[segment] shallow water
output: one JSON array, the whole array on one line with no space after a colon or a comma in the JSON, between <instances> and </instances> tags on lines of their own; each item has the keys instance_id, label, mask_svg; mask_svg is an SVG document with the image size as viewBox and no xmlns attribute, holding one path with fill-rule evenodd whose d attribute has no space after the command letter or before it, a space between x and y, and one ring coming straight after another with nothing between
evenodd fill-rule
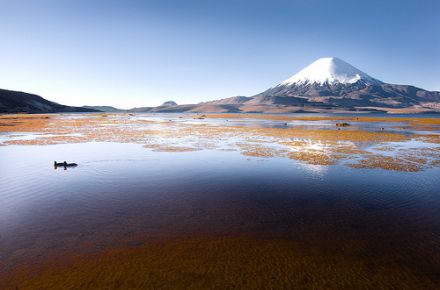
<instances>
[{"instance_id":1,"label":"shallow water","mask_svg":"<svg viewBox=\"0 0 440 290\"><path fill-rule=\"evenodd\" d=\"M155 152L136 144L104 142L36 146L0 145L0 261L3 275L20 264L36 263L71 253L94 252L113 247L133 247L171 237L240 235L293 241L306 251L352 256L375 266L387 261L393 261L430 280L439 284L440 250L440 168L436 167L417 172L403 172L378 169L355 169L338 164L333 166L313 165L285 158L264 158L244 156L235 151L205 150L190 152ZM79 163L77 168L53 169L53 160Z\"/></svg>"}]
</instances>

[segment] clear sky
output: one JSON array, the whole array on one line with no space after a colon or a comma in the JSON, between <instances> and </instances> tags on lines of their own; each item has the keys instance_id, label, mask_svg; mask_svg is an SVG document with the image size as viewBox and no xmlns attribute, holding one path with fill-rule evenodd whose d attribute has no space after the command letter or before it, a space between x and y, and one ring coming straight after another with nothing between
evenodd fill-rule
<instances>
[{"instance_id":1,"label":"clear sky","mask_svg":"<svg viewBox=\"0 0 440 290\"><path fill-rule=\"evenodd\" d=\"M54 101L69 105L111 105L123 108L160 105L164 101L173 100L179 103L193 103L239 95L251 95L256 94L287 78L320 57L333 56L339 57L369 74L385 82L414 85L430 90L440 90L440 0L371 0L367 1L271 0L164 0L150 1L42 0L36 1L0 0L0 88L32 92Z\"/></svg>"}]
</instances>

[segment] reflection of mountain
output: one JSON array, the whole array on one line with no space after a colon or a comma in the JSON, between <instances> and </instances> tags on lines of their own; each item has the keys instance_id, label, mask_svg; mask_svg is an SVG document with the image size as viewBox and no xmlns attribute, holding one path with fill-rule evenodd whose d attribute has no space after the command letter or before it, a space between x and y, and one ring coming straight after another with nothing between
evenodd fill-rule
<instances>
[{"instance_id":1,"label":"reflection of mountain","mask_svg":"<svg viewBox=\"0 0 440 290\"><path fill-rule=\"evenodd\" d=\"M22 92L6 90L0 89L0 112L5 113L13 113L17 112L32 113L43 113L66 112L89 112L98 111L92 109L86 108L66 106L53 102L47 100L37 95Z\"/></svg>"}]
</instances>

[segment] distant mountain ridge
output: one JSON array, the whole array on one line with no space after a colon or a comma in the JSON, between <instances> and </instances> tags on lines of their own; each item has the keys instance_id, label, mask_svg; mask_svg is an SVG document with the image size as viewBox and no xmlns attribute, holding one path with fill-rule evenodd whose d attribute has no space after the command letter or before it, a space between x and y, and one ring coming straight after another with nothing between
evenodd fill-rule
<instances>
[{"instance_id":1,"label":"distant mountain ridge","mask_svg":"<svg viewBox=\"0 0 440 290\"><path fill-rule=\"evenodd\" d=\"M164 102L161 106L166 107L173 107L178 105L176 102L172 101L168 101Z\"/></svg>"},{"instance_id":2,"label":"distant mountain ridge","mask_svg":"<svg viewBox=\"0 0 440 290\"><path fill-rule=\"evenodd\" d=\"M157 107L142 107L125 110L119 109L109 106L85 106L80 108L61 105L44 99L40 96L19 92L0 90L0 112L27 112L31 113L46 112L81 112L93 111L116 112L142 112L165 113L190 112L212 112L233 113L237 112L260 113L326 112L370 112L413 113L440 112L440 92L426 90L409 85L389 84L375 78L336 57L325 57L317 60L289 78L254 96L238 96L194 104L179 105L173 101L168 101Z\"/></svg>"},{"instance_id":3,"label":"distant mountain ridge","mask_svg":"<svg viewBox=\"0 0 440 290\"><path fill-rule=\"evenodd\" d=\"M0 113L45 113L68 112L96 112L97 110L81 107L75 107L62 105L54 102L49 101L37 95L16 91L0 89Z\"/></svg>"},{"instance_id":4,"label":"distant mountain ridge","mask_svg":"<svg viewBox=\"0 0 440 290\"><path fill-rule=\"evenodd\" d=\"M112 106L82 106L82 108L94 110L104 112L122 112L126 110L116 108Z\"/></svg>"}]
</instances>

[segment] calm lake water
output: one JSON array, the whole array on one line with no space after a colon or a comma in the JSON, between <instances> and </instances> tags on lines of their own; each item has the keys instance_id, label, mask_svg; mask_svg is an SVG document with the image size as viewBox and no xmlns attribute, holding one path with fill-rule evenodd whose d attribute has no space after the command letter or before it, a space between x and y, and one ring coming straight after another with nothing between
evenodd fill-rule
<instances>
[{"instance_id":1,"label":"calm lake water","mask_svg":"<svg viewBox=\"0 0 440 290\"><path fill-rule=\"evenodd\" d=\"M19 264L43 261L54 256L75 252L93 252L110 247L133 246L170 237L201 235L246 235L294 240L305 249L343 254L349 248L366 261L389 259L422 273L439 283L440 248L440 167L410 173L377 169L356 169L340 165L329 166L311 165L285 158L268 158L250 157L231 151L206 150L191 152L154 152L137 144L90 142L90 143L37 146L0 146L0 261L3 274ZM53 169L53 160L79 163L77 168Z\"/></svg>"}]
</instances>

